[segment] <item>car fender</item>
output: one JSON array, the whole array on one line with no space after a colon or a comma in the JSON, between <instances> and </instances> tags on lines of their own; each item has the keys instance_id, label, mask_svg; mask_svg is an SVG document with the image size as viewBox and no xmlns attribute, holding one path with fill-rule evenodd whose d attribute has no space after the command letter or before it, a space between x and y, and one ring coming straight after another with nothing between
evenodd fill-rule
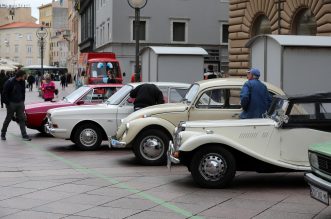
<instances>
[{"instance_id":1,"label":"car fender","mask_svg":"<svg viewBox=\"0 0 331 219\"><path fill-rule=\"evenodd\" d=\"M122 137L121 141L125 142L127 144L131 143L142 130L149 126L160 126L167 130L172 136L176 126L164 119L159 118L155 117L147 117L145 118L141 118L133 120L128 123L129 128L127 129L125 133Z\"/></svg>"},{"instance_id":2,"label":"car fender","mask_svg":"<svg viewBox=\"0 0 331 219\"><path fill-rule=\"evenodd\" d=\"M302 171L310 170L310 166L302 166L294 165L277 160L262 155L252 150L249 150L249 148L244 146L235 141L231 140L231 139L219 134L210 134L204 133L192 132L186 137L184 132L182 136L185 141L179 146L179 151L189 152L208 144L220 144L225 145L234 149L242 152L254 158L274 165L285 168Z\"/></svg>"}]
</instances>

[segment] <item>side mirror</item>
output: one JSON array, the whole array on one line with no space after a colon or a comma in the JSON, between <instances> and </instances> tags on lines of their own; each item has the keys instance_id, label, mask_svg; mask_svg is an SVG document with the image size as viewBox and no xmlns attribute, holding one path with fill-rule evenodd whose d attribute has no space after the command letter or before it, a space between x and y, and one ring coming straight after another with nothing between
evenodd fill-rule
<instances>
[{"instance_id":1,"label":"side mirror","mask_svg":"<svg viewBox=\"0 0 331 219\"><path fill-rule=\"evenodd\" d=\"M83 105L84 103L84 101L82 100L80 100L75 104L79 105Z\"/></svg>"},{"instance_id":2,"label":"side mirror","mask_svg":"<svg viewBox=\"0 0 331 219\"><path fill-rule=\"evenodd\" d=\"M124 72L122 74L124 78L126 75L126 73Z\"/></svg>"}]
</instances>

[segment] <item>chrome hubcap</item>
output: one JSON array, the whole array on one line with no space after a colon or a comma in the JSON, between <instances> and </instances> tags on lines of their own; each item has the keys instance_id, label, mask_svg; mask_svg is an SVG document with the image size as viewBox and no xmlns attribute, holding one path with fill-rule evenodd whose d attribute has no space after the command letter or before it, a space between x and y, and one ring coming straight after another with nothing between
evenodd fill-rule
<instances>
[{"instance_id":1,"label":"chrome hubcap","mask_svg":"<svg viewBox=\"0 0 331 219\"><path fill-rule=\"evenodd\" d=\"M164 150L164 145L161 139L155 136L149 136L145 138L144 138L140 145L140 150L141 154L145 159L150 160L156 160L163 156Z\"/></svg>"},{"instance_id":2,"label":"chrome hubcap","mask_svg":"<svg viewBox=\"0 0 331 219\"><path fill-rule=\"evenodd\" d=\"M89 147L94 145L97 141L97 134L95 130L88 128L86 129L84 129L80 134L80 141L84 146Z\"/></svg>"},{"instance_id":3,"label":"chrome hubcap","mask_svg":"<svg viewBox=\"0 0 331 219\"><path fill-rule=\"evenodd\" d=\"M226 163L223 157L218 154L208 154L204 156L200 163L199 167L199 171L201 175L206 179L204 180L213 181L217 181L221 179L223 177L227 170Z\"/></svg>"}]
</instances>

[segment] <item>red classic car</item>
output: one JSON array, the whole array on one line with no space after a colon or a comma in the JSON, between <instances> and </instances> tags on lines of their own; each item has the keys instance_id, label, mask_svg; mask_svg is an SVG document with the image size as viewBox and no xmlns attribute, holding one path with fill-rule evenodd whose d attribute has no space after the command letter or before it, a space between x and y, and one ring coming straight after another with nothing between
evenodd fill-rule
<instances>
[{"instance_id":1,"label":"red classic car","mask_svg":"<svg viewBox=\"0 0 331 219\"><path fill-rule=\"evenodd\" d=\"M45 133L44 124L45 126L46 121L45 117L48 110L50 109L69 106L82 105L92 105L96 104L101 103L106 100L114 93L124 85L121 84L95 84L91 85L86 85L81 87L77 89L61 100L56 102L42 102L30 104L26 105L25 109L26 119L26 124L28 128L33 129L37 129L40 133Z\"/></svg>"}]
</instances>

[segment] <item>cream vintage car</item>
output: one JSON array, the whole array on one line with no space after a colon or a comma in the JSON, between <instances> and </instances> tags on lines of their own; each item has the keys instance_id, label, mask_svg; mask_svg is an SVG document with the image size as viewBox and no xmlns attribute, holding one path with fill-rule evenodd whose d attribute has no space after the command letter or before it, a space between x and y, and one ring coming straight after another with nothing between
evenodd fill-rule
<instances>
[{"instance_id":1,"label":"cream vintage car","mask_svg":"<svg viewBox=\"0 0 331 219\"><path fill-rule=\"evenodd\" d=\"M213 188L220 188L225 187L230 184L235 176L236 171L274 172L287 171L307 171L311 169L308 159L308 147L313 144L331 140L331 94L320 94L315 95L296 97L286 97L282 96L274 97L273 102L265 118L259 119L230 120L214 121L201 121L183 122L176 128L174 143L170 142L168 153L168 167L173 163L180 163L187 166L194 180L199 186Z\"/></svg>"},{"instance_id":2,"label":"cream vintage car","mask_svg":"<svg viewBox=\"0 0 331 219\"><path fill-rule=\"evenodd\" d=\"M242 110L240 104L240 90L247 79L231 78L224 78L220 79L213 79L196 82L191 87L187 93L184 100L180 103L158 105L142 109L135 112L123 120L123 122L117 131L116 137L111 140L112 147L122 147L131 146L135 155L142 164L149 165L160 165L166 163L166 154L169 141L173 139L173 132L180 121L212 119L238 119L239 115ZM272 95L277 94L284 95L282 90L268 83L265 83L269 91Z\"/></svg>"},{"instance_id":3,"label":"cream vintage car","mask_svg":"<svg viewBox=\"0 0 331 219\"><path fill-rule=\"evenodd\" d=\"M80 149L87 150L93 150L100 146L103 140L108 140L108 137L115 135L117 129L121 122L121 120L133 112L133 107L132 98L129 98L129 92L141 83L130 83L125 85L115 93L105 102L101 104L90 106L76 106L53 109L49 110L47 114L48 124L46 124L46 128L49 133L55 137L70 140L76 144ZM190 85L191 84L167 82L149 82L158 86L162 92L165 100L165 102L178 102L182 100L186 93Z\"/></svg>"}]
</instances>

